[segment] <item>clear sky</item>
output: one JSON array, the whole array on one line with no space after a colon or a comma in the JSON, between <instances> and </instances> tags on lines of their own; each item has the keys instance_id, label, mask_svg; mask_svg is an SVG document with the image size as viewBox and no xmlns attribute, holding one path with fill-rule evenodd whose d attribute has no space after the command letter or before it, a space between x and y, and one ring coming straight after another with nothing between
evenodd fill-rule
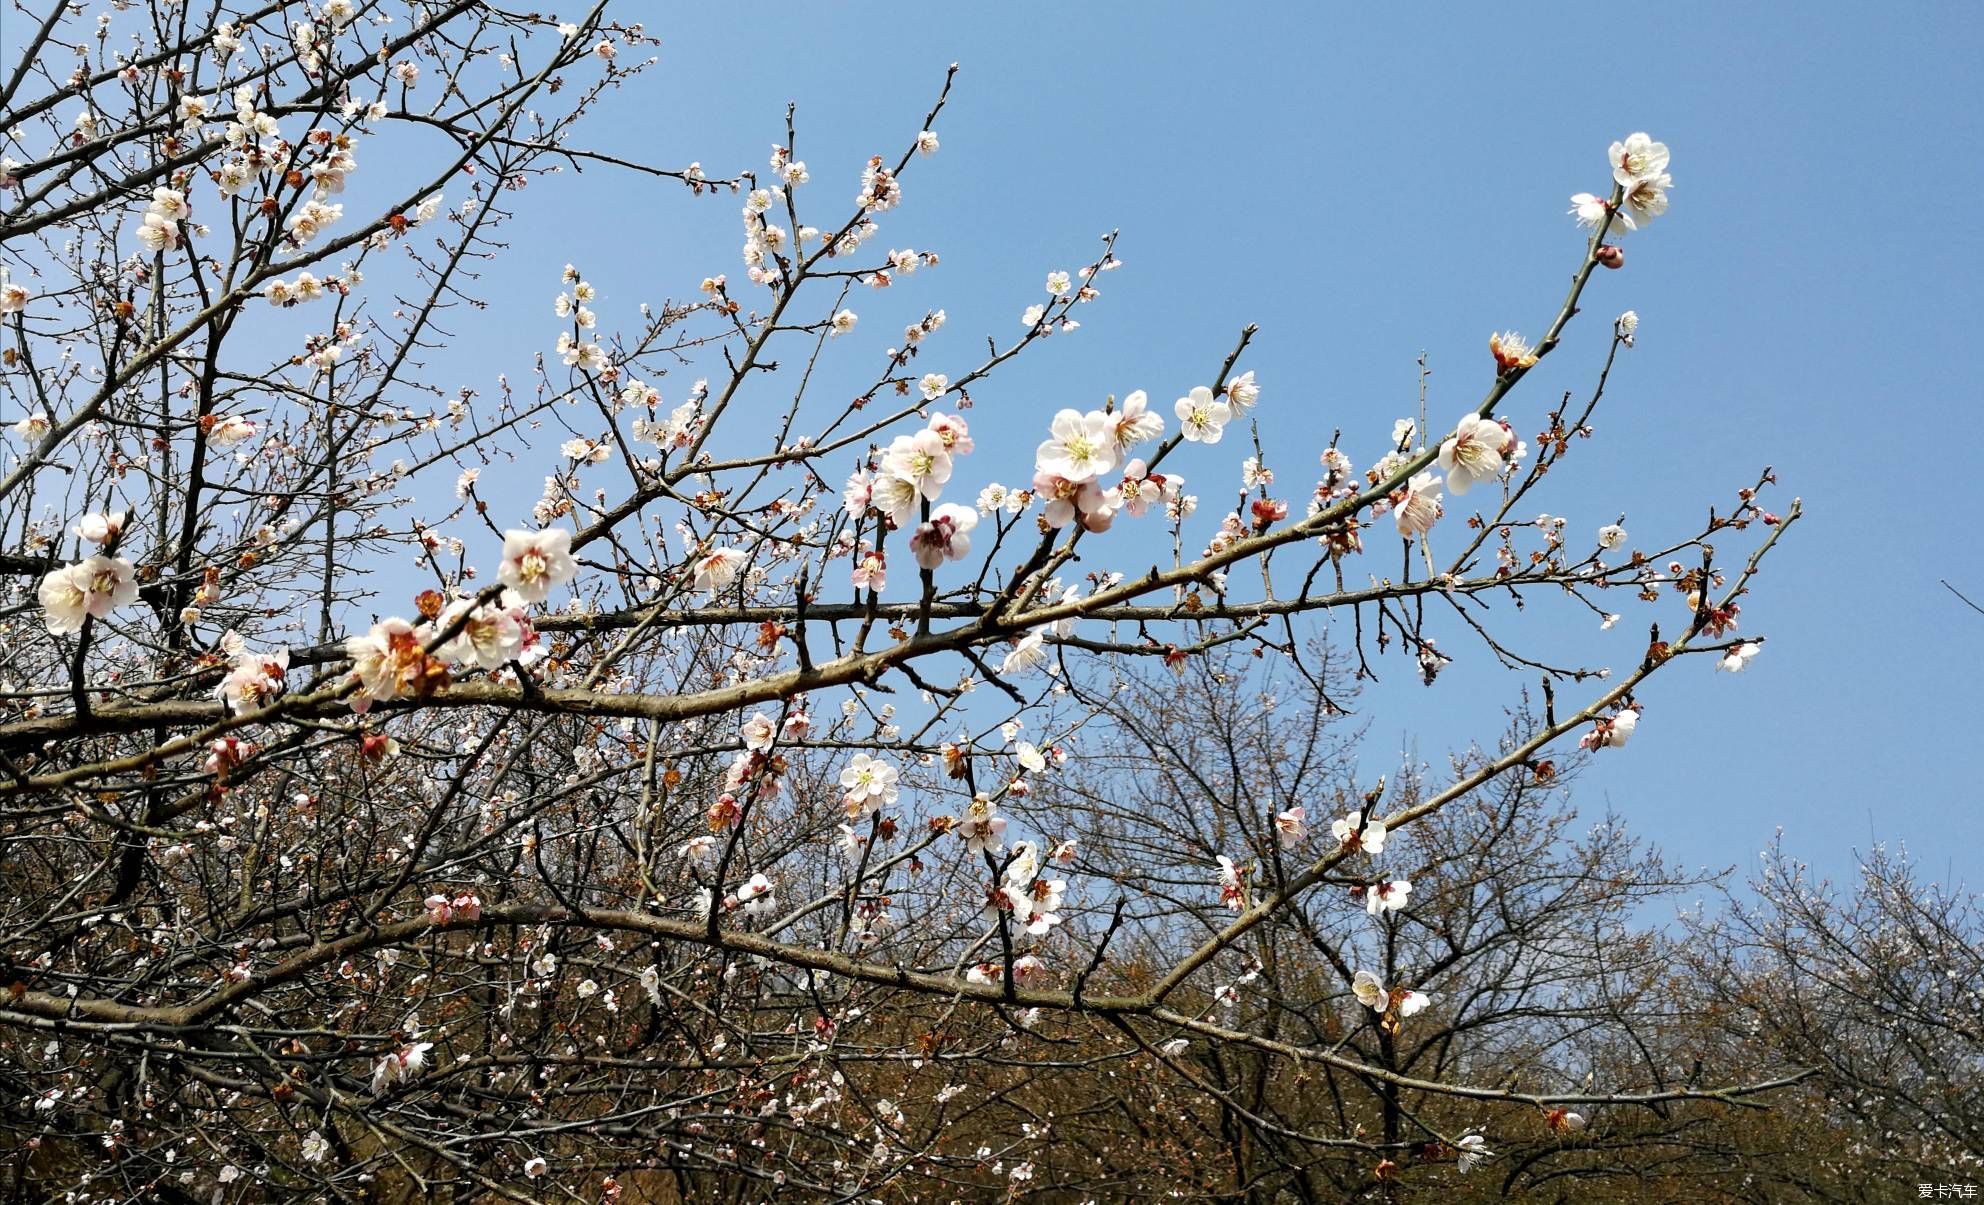
<instances>
[{"instance_id":1,"label":"clear sky","mask_svg":"<svg viewBox=\"0 0 1984 1205\"><path fill-rule=\"evenodd\" d=\"M1115 228L1123 261L1074 336L1050 340L976 391L979 452L959 472L968 499L985 479L1021 480L1052 410L1143 387L1160 406L1213 375L1244 323L1261 324L1249 364L1265 386L1261 418L1285 492L1299 506L1334 427L1361 470L1415 403L1415 358L1430 356L1435 428L1476 404L1490 376L1485 337L1504 326L1539 333L1559 302L1582 241L1566 211L1569 193L1607 188L1606 144L1641 129L1673 147L1672 212L1626 244L1626 269L1599 275L1565 346L1525 382L1506 411L1526 436L1564 389L1587 390L1612 316L1631 307L1642 317L1639 343L1616 370L1598 434L1537 497L1581 538L1623 513L1637 540L1689 532L1769 463L1808 510L1746 601L1743 629L1771 642L1747 674L1713 675L1704 657L1655 678L1634 744L1586 780L1585 807L1614 807L1686 864L1747 869L1779 825L1792 851L1836 872L1872 841L1906 842L1937 876L1984 884L1984 818L1972 758L1984 621L1938 584L1944 577L1984 602L1976 417L1984 397L1975 355L1984 145L1978 129L1984 18L1976 5L1195 6L1142 4L903 7L664 5L634 7L665 40L661 64L596 114L577 140L676 167L698 159L713 176L763 166L789 100L799 103L799 153L837 221L869 153L900 154L953 60L962 70L939 128L944 151L913 169L881 241L940 252L942 265L885 294L862 293L844 381L866 381L902 323L940 305L951 319L921 365L957 374L978 361L987 331L1009 340L1049 269L1080 267ZM573 260L600 287L606 327L635 302L687 297L705 273L741 275L736 199L691 200L676 186L596 168L544 186L482 290L500 304L462 329L461 363L485 390L497 365L527 383L532 353L551 349L559 266ZM1373 776L1408 745L1425 757L1495 732L1521 678L1486 672L1486 651L1454 630L1440 644L1462 661L1429 692L1399 659L1366 702ZM1647 611L1623 607L1630 618L1611 633L1565 632L1569 644L1623 668L1643 650ZM1179 462L1212 515L1236 484L1240 447Z\"/></svg>"},{"instance_id":2,"label":"clear sky","mask_svg":"<svg viewBox=\"0 0 1984 1205\"><path fill-rule=\"evenodd\" d=\"M1979 111L1984 22L1976 5L1236 6L1078 5L861 10L668 6L661 77L602 114L595 137L666 161L760 167L791 99L817 189L846 191L862 157L899 151L950 61L962 64L935 158L913 171L883 241L939 250L944 263L887 301L905 316L942 304L958 364L992 331L1008 338L1048 268L1076 268L1115 227L1123 260L1077 334L1021 359L979 403L980 450L964 473L1013 479L1051 409L1141 387L1163 402L1211 376L1243 323L1257 322L1264 433L1303 450L1279 462L1297 500L1334 426L1361 468L1414 398L1415 356L1430 355L1435 427L1475 404L1488 378L1484 339L1494 327L1542 328L1580 249L1566 197L1605 186L1606 144L1642 128L1674 148L1672 212L1626 244L1627 268L1599 276L1568 344L1525 383L1509 412L1525 435L1563 389L1587 389L1609 318L1632 307L1644 322L1588 444L1539 499L1584 531L1624 514L1635 535L1680 534L1769 463L1809 513L1770 561L1743 619L1771 645L1745 675L1712 674L1705 657L1655 678L1635 743L1587 779L1585 807L1614 806L1688 865L1749 867L1779 825L1793 850L1835 873L1872 840L1905 841L1937 876L1984 884L1974 696L1984 624L1938 583L1941 578L1984 600L1978 477L1980 238L1972 207L1984 190ZM736 266L734 204L696 208L643 182L589 172L581 220L541 252L547 267L583 255L609 296ZM1387 686L1367 697L1375 770L1409 740L1426 756L1493 731L1517 679L1460 669L1427 692L1394 659ZM1624 667L1644 648L1645 611L1631 617L1593 647ZM866 294L863 332L883 338L903 320ZM989 398L1024 429L987 440ZM1470 663L1486 656L1455 631L1441 643Z\"/></svg>"}]
</instances>

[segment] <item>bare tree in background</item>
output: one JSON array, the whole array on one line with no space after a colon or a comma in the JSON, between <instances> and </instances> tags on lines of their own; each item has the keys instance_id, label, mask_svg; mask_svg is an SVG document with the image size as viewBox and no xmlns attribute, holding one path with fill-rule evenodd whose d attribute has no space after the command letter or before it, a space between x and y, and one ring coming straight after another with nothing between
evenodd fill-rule
<instances>
[{"instance_id":1,"label":"bare tree in background","mask_svg":"<svg viewBox=\"0 0 1984 1205\"><path fill-rule=\"evenodd\" d=\"M857 1197L1006 1191L1135 1196L1154 1166L1120 1161L1126 1125L1199 1158L1200 1141L1108 1088L1218 1102L1216 1194L1400 1197L1485 1168L1525 1185L1644 1114L1755 1101L1800 1072L1760 1061L1699 1082L1638 1051L1661 947L1619 935L1633 901L1688 885L1616 832L1568 833L1557 782L1586 751L1619 757L1663 669L1742 669L1761 641L1733 633L1756 566L1800 512L1766 510L1769 470L1708 506L1701 527L1655 540L1535 518L1549 471L1579 446L1636 317L1597 326L1604 366L1586 394L1538 403L1517 388L1568 331L1617 236L1665 212L1668 149L1638 133L1610 147L1602 192L1579 195L1569 288L1535 340L1494 335L1476 401L1452 428L1417 421L1239 465L1251 409L1276 397L1244 364L1254 329L1207 344L1205 375L1049 413L1000 396L1001 367L1076 328L1115 261L1112 235L1084 266L1014 282L1038 300L979 344L934 305L899 335L860 324L869 288L926 289L941 256L889 245L883 228L930 164L950 87L866 163L810 163L792 111L764 168L644 163L584 147L585 115L640 88L657 41L598 5L572 24L481 3L39 6L9 14L28 42L0 90L6 463L0 469L0 959L0 1084L17 1185L78 1200L455 1194L459 1199ZM740 204L745 240L651 298L601 297L577 265L522 305L549 316L541 351L479 344L480 279L545 176L576 169L643 173L695 204ZM1496 741L1381 788L1355 780L1328 711L1387 659L1430 685L1457 655L1496 661L1544 699ZM1652 634L1611 674L1498 631L1518 604L1607 627L1640 601ZM973 456L972 406L997 399L1044 440L1031 463ZM1171 681L1193 682L1221 725L1177 724ZM870 365L854 396L814 386L827 362Z\"/></svg>"},{"instance_id":2,"label":"bare tree in background","mask_svg":"<svg viewBox=\"0 0 1984 1205\"><path fill-rule=\"evenodd\" d=\"M1689 963L1733 1049L1763 1051L1817 1070L1827 1091L1817 1116L1834 1137L1801 1153L1824 1152L1826 1169L1874 1165L1905 1188L1975 1181L1984 1155L1984 915L1974 894L1928 879L1919 860L1881 846L1861 858L1855 881L1843 887L1824 881L1774 843L1747 896L1736 896L1722 911L1694 918Z\"/></svg>"},{"instance_id":3,"label":"bare tree in background","mask_svg":"<svg viewBox=\"0 0 1984 1205\"><path fill-rule=\"evenodd\" d=\"M1677 1195L1703 1197L1725 1188L1740 1148L1726 1132L1731 1115L1758 1106L1757 1098L1700 1093L1702 1042L1671 980L1677 947L1648 916L1659 904L1715 881L1672 868L1612 815L1582 824L1568 800L1587 753L1529 763L1448 804L1439 821L1388 835L1372 872L1336 873L1228 950L1220 965L1227 978L1197 992L1198 1015L1223 1030L1210 1041L1124 1022L1153 1060L1185 1081L1171 1092L1200 1102L1180 1112L1200 1189L1249 1184L1264 1199L1341 1200L1373 1188L1373 1157L1388 1160L1401 1180L1491 1143L1498 1157L1480 1190L1627 1200L1644 1191L1650 1170ZM1357 698L1351 672L1318 647L1307 660L1317 681L1290 670L1250 670L1243 655L1223 650L1185 666L1175 682L1144 674L1093 692L1109 726L1111 757L1090 758L1078 783L1029 799L1028 818L1081 817L1080 847L1098 867L1142 866L1117 941L1136 951L1134 965L1165 968L1223 930L1234 913L1204 892L1205 866L1230 854L1245 896L1276 891L1298 869L1292 829L1309 814L1406 809L1533 739L1541 718L1519 710L1496 745L1459 754L1438 771L1408 761L1370 782L1356 776L1361 723L1342 710ZM1359 972L1424 990L1432 1001L1410 1018L1368 1007L1358 996ZM1493 1105L1440 1088L1458 1082L1497 1087ZM1804 1078L1787 1059L1784 1087ZM1294 1051L1328 1052L1312 1064Z\"/></svg>"}]
</instances>

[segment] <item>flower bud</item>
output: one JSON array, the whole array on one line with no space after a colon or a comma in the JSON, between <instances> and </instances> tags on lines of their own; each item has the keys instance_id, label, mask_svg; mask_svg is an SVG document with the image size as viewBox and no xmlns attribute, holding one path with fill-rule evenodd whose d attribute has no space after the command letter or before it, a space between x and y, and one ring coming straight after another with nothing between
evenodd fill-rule
<instances>
[{"instance_id":1,"label":"flower bud","mask_svg":"<svg viewBox=\"0 0 1984 1205\"><path fill-rule=\"evenodd\" d=\"M1594 258L1596 262L1610 269L1618 269L1622 267L1624 262L1623 252L1619 247L1612 245L1601 245L1594 253Z\"/></svg>"}]
</instances>

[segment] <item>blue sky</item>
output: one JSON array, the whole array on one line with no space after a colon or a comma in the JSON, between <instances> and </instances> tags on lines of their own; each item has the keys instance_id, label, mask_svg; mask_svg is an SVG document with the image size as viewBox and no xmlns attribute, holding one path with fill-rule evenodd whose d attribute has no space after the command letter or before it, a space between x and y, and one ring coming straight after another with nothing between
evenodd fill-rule
<instances>
[{"instance_id":1,"label":"blue sky","mask_svg":"<svg viewBox=\"0 0 1984 1205\"><path fill-rule=\"evenodd\" d=\"M1588 444L1538 500L1585 530L1624 514L1635 535L1681 534L1769 463L1808 511L1747 599L1744 629L1772 640L1748 674L1712 675L1705 658L1655 678L1635 743L1586 779L1584 807L1614 806L1686 864L1748 868L1779 825L1792 850L1835 872L1873 840L1908 843L1935 877L1984 881L1971 697L1984 624L1938 584L1944 576L1984 598L1976 450L1965 437L1984 398L1973 353L1981 238L1968 210L1984 188L1977 104L1984 25L1974 7L1766 6L1230 8L1098 4L1026 10L932 5L909 15L679 6L650 27L665 38L661 73L591 127L599 142L714 171L762 164L788 99L799 102L800 154L835 207L866 154L898 151L952 60L962 69L940 128L944 152L913 171L883 241L939 250L944 263L906 288L855 299L878 340L929 305L948 309L952 363L1013 332L1046 269L1079 266L1104 230L1120 229L1123 260L1077 334L1024 357L980 396L980 451L963 475L1013 477L1051 409L1141 387L1165 401L1211 376L1245 322L1262 325L1250 363L1265 384L1264 435L1302 452L1280 458L1284 484L1304 481L1335 426L1361 467L1414 398L1416 355L1430 355L1435 426L1475 404L1487 381L1486 334L1505 325L1536 332L1554 311L1580 245L1565 198L1604 186L1606 144L1642 128L1673 147L1673 210L1626 245L1627 268L1598 278L1572 336L1508 407L1525 434L1562 390L1588 388L1609 318L1632 307L1644 321ZM539 249L545 274L582 255L610 300L734 266L734 205L689 203L650 184L591 171L572 202L591 215ZM1375 769L1409 742L1425 757L1493 731L1519 679L1472 670L1486 655L1454 631L1442 643L1466 662L1429 692L1395 660L1387 684L1366 697ZM1611 632L1572 638L1623 667L1643 648L1645 612ZM1225 494L1239 452L1178 467ZM987 440L991 414L1020 429Z\"/></svg>"},{"instance_id":2,"label":"blue sky","mask_svg":"<svg viewBox=\"0 0 1984 1205\"><path fill-rule=\"evenodd\" d=\"M1689 531L1768 463L1808 511L1746 601L1743 632L1769 635L1770 647L1746 675L1712 675L1704 658L1655 678L1633 746L1602 758L1581 799L1592 813L1611 805L1685 864L1746 869L1780 825L1792 850L1835 872L1872 841L1907 842L1935 877L1984 882L1984 811L1968 760L1984 622L1942 588L1943 577L1984 601L1973 417L1984 399L1974 355L1981 236L1969 209L1984 188L1978 105L1984 22L1975 6L1734 5L1452 7L1087 5L853 8L636 7L664 41L661 64L599 110L576 140L665 165L760 171L794 100L817 220L842 218L867 155L901 153L952 61L962 64L934 158L915 165L881 241L940 252L943 264L886 293L855 296L864 323L823 372L829 397L859 389L904 323L939 305L951 319L919 366L960 375L993 335L1010 340L1050 268L1077 269L1115 228L1123 261L1075 335L1051 340L975 391L979 452L959 471L966 498L986 479L1020 480L1053 410L1143 388L1161 405L1212 376L1245 323L1262 327L1248 361L1265 387L1260 419L1286 494L1300 503L1333 428L1361 469L1379 454L1393 419L1415 410L1415 358L1428 354L1435 428L1476 404L1490 377L1484 339L1495 328L1540 332L1559 301L1582 240L1565 212L1569 193L1606 188L1606 144L1641 129L1673 147L1673 211L1625 244L1626 269L1599 275L1564 347L1526 381L1505 411L1526 436L1563 391L1588 389L1611 317L1630 307L1642 315L1640 342L1616 370L1598 431L1537 498L1582 536L1623 513L1637 543ZM526 388L532 356L556 337L549 301L569 260L599 286L609 329L638 302L688 297L705 273L741 274L737 203L604 168L540 185L481 284L496 306L475 318L433 379L491 389L498 369ZM1488 670L1486 650L1452 630L1440 642L1462 661L1429 692L1401 659L1365 698L1373 777L1408 746L1438 765L1446 748L1493 737L1522 679ZM1521 628L1621 667L1638 659L1649 613L1624 606L1618 630ZM1176 462L1208 504L1196 534L1202 540L1245 452L1230 444ZM1154 556L1125 535L1123 568ZM1389 548L1366 571L1396 566Z\"/></svg>"}]
</instances>

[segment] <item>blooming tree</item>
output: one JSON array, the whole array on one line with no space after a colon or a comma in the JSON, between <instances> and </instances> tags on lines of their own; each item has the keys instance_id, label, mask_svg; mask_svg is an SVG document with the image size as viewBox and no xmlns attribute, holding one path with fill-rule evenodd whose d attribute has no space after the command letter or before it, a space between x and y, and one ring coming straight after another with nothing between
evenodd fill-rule
<instances>
[{"instance_id":1,"label":"blooming tree","mask_svg":"<svg viewBox=\"0 0 1984 1205\"><path fill-rule=\"evenodd\" d=\"M1468 1171L1498 1158L1497 1107L1573 1112L1756 1095L1772 1078L1695 1085L1477 1083L1464 1063L1408 1070L1405 1045L1464 1014L1458 972L1369 942L1454 906L1461 885L1411 876L1394 851L1432 848L1453 804L1548 777L1553 758L1623 754L1668 667L1744 669L1762 645L1737 619L1759 562L1799 510L1769 511L1770 471L1732 490L1699 529L1648 540L1615 523L1536 516L1549 472L1580 445L1637 317L1597 325L1604 366L1585 396L1548 405L1518 387L1568 333L1599 273L1668 206L1668 148L1637 132L1592 157L1605 189L1573 198L1572 283L1535 340L1498 331L1479 360L1480 399L1449 424L1423 414L1284 457L1262 451L1255 414L1302 390L1247 368L1254 327L1209 350L1197 380L1128 381L1120 398L1003 399L1002 367L1074 332L1117 261L1113 236L1078 270L1042 265L982 349L950 335L943 307L879 336L857 314L868 289L928 289L940 255L891 245L884 230L934 155L952 79L889 155L809 166L790 111L768 162L717 173L585 150L582 121L659 61L655 36L596 5L576 22L468 3L276 2L239 13L208 5L45 5L0 93L6 460L0 466L0 854L9 884L0 940L14 983L0 1010L13 1129L36 1143L39 1172L89 1194L355 1191L380 1177L517 1199L730 1181L835 1197L918 1177L988 1178L1015 1191L1078 1185L1048 1110L989 1144L973 1132L991 1066L1054 1059L1060 1034L1207 1088L1181 1053L1200 1043L1379 1086L1379 1119L1304 1117L1295 1139L1353 1152L1378 1186ZM1543 686L1536 722L1437 781L1294 797L1181 778L1167 808L1219 816L1187 874L1087 796L1167 677L1274 666L1335 707L1312 635L1335 618L1356 679L1399 657L1430 686L1465 648ZM693 301L604 297L576 264L545 285L545 344L490 369L437 354L474 325L479 272L547 176L625 170L740 209L744 241L661 288ZM1316 1027L1275 1034L1244 1025L1258 940L1327 915ZM1615 669L1558 662L1492 627L1526 602L1611 625L1639 603L1652 634ZM974 403L995 400L1040 434L1031 463L975 447ZM812 387L829 358L868 374L851 399ZM1403 1108L1400 1088L1456 1107Z\"/></svg>"}]
</instances>

